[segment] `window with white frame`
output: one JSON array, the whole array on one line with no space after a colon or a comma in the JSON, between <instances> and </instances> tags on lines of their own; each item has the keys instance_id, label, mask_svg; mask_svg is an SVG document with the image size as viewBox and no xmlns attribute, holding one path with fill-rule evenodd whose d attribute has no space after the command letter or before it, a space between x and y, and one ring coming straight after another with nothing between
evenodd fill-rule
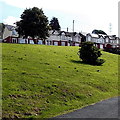
<instances>
[{"instance_id":1,"label":"window with white frame","mask_svg":"<svg viewBox=\"0 0 120 120\"><path fill-rule=\"evenodd\" d=\"M105 39L107 43L109 42L109 38L107 38Z\"/></svg>"},{"instance_id":2,"label":"window with white frame","mask_svg":"<svg viewBox=\"0 0 120 120\"><path fill-rule=\"evenodd\" d=\"M12 43L17 43L17 38L12 38Z\"/></svg>"},{"instance_id":3,"label":"window with white frame","mask_svg":"<svg viewBox=\"0 0 120 120\"><path fill-rule=\"evenodd\" d=\"M61 42L61 46L65 46L65 42Z\"/></svg>"},{"instance_id":4,"label":"window with white frame","mask_svg":"<svg viewBox=\"0 0 120 120\"><path fill-rule=\"evenodd\" d=\"M119 40L117 39L116 43L117 41L117 44L119 44Z\"/></svg>"},{"instance_id":5,"label":"window with white frame","mask_svg":"<svg viewBox=\"0 0 120 120\"><path fill-rule=\"evenodd\" d=\"M58 42L54 42L54 45L57 46L58 46Z\"/></svg>"},{"instance_id":6,"label":"window with white frame","mask_svg":"<svg viewBox=\"0 0 120 120\"><path fill-rule=\"evenodd\" d=\"M88 41L91 41L91 36L86 37L88 38Z\"/></svg>"},{"instance_id":7,"label":"window with white frame","mask_svg":"<svg viewBox=\"0 0 120 120\"><path fill-rule=\"evenodd\" d=\"M103 44L100 44L100 49L103 49Z\"/></svg>"},{"instance_id":8,"label":"window with white frame","mask_svg":"<svg viewBox=\"0 0 120 120\"><path fill-rule=\"evenodd\" d=\"M62 33L61 38L62 36L62 40L65 40L65 33Z\"/></svg>"},{"instance_id":9,"label":"window with white frame","mask_svg":"<svg viewBox=\"0 0 120 120\"><path fill-rule=\"evenodd\" d=\"M43 41L42 40L38 40L38 44L43 44Z\"/></svg>"}]
</instances>

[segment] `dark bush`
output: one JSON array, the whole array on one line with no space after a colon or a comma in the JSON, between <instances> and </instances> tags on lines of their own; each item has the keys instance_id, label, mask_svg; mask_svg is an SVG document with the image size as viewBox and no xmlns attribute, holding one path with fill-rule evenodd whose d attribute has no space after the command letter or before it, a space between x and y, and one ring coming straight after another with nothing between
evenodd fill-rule
<instances>
[{"instance_id":1,"label":"dark bush","mask_svg":"<svg viewBox=\"0 0 120 120\"><path fill-rule=\"evenodd\" d=\"M79 56L82 60L85 64L86 63L94 65L100 65L104 63L105 61L101 59L98 59L98 57L100 57L102 55L100 50L96 47L95 47L93 42L83 42L81 48L79 50Z\"/></svg>"},{"instance_id":2,"label":"dark bush","mask_svg":"<svg viewBox=\"0 0 120 120\"><path fill-rule=\"evenodd\" d=\"M120 48L104 48L104 51L109 52L115 54L119 54L120 56Z\"/></svg>"}]
</instances>

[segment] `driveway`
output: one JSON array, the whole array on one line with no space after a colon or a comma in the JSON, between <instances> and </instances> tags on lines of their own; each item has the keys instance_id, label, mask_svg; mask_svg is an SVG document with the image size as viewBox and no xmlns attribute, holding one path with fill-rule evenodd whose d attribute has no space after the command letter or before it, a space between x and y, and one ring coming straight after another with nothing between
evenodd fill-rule
<instances>
[{"instance_id":1,"label":"driveway","mask_svg":"<svg viewBox=\"0 0 120 120\"><path fill-rule=\"evenodd\" d=\"M118 108L120 108L120 106L118 106L118 100L120 100L120 97L114 97L116 98L111 98L107 100L102 101L97 103L83 108L70 113L58 116L53 119L53 120L55 119L57 120L58 118L112 118L112 120L114 120L114 118L118 118ZM73 119L69 119L71 120Z\"/></svg>"}]
</instances>

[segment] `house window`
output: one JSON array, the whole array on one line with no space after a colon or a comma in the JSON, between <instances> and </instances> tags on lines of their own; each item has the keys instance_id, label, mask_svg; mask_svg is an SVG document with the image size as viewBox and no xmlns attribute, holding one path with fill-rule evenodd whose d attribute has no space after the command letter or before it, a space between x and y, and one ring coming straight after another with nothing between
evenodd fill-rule
<instances>
[{"instance_id":1,"label":"house window","mask_svg":"<svg viewBox=\"0 0 120 120\"><path fill-rule=\"evenodd\" d=\"M119 44L118 39L117 40L117 44Z\"/></svg>"},{"instance_id":2,"label":"house window","mask_svg":"<svg viewBox=\"0 0 120 120\"><path fill-rule=\"evenodd\" d=\"M97 42L97 39L96 38L92 38L92 42Z\"/></svg>"},{"instance_id":3,"label":"house window","mask_svg":"<svg viewBox=\"0 0 120 120\"><path fill-rule=\"evenodd\" d=\"M65 42L61 42L61 46L65 46Z\"/></svg>"},{"instance_id":4,"label":"house window","mask_svg":"<svg viewBox=\"0 0 120 120\"><path fill-rule=\"evenodd\" d=\"M103 49L103 45L101 43L100 45L100 49Z\"/></svg>"},{"instance_id":5,"label":"house window","mask_svg":"<svg viewBox=\"0 0 120 120\"><path fill-rule=\"evenodd\" d=\"M117 46L113 45L112 47L115 48Z\"/></svg>"},{"instance_id":6,"label":"house window","mask_svg":"<svg viewBox=\"0 0 120 120\"><path fill-rule=\"evenodd\" d=\"M42 44L42 40L38 40L38 44Z\"/></svg>"},{"instance_id":7,"label":"house window","mask_svg":"<svg viewBox=\"0 0 120 120\"><path fill-rule=\"evenodd\" d=\"M47 45L50 45L50 41L47 41Z\"/></svg>"},{"instance_id":8,"label":"house window","mask_svg":"<svg viewBox=\"0 0 120 120\"><path fill-rule=\"evenodd\" d=\"M58 46L58 42L54 42L54 45L57 46Z\"/></svg>"},{"instance_id":9,"label":"house window","mask_svg":"<svg viewBox=\"0 0 120 120\"><path fill-rule=\"evenodd\" d=\"M91 41L91 37L89 35L88 37L88 41Z\"/></svg>"},{"instance_id":10,"label":"house window","mask_svg":"<svg viewBox=\"0 0 120 120\"><path fill-rule=\"evenodd\" d=\"M110 40L110 43L113 43L113 40Z\"/></svg>"},{"instance_id":11,"label":"house window","mask_svg":"<svg viewBox=\"0 0 120 120\"><path fill-rule=\"evenodd\" d=\"M62 36L62 40L65 40L65 36L63 34Z\"/></svg>"},{"instance_id":12,"label":"house window","mask_svg":"<svg viewBox=\"0 0 120 120\"><path fill-rule=\"evenodd\" d=\"M34 44L34 41L32 40L30 40L30 44Z\"/></svg>"},{"instance_id":13,"label":"house window","mask_svg":"<svg viewBox=\"0 0 120 120\"><path fill-rule=\"evenodd\" d=\"M19 43L25 43L25 39L19 38Z\"/></svg>"},{"instance_id":14,"label":"house window","mask_svg":"<svg viewBox=\"0 0 120 120\"><path fill-rule=\"evenodd\" d=\"M12 43L17 43L17 39L16 38L12 38Z\"/></svg>"},{"instance_id":15,"label":"house window","mask_svg":"<svg viewBox=\"0 0 120 120\"><path fill-rule=\"evenodd\" d=\"M109 38L106 38L106 42L108 43L109 42Z\"/></svg>"},{"instance_id":16,"label":"house window","mask_svg":"<svg viewBox=\"0 0 120 120\"><path fill-rule=\"evenodd\" d=\"M62 37L61 35L63 41L64 39L65 41L65 33L62 33Z\"/></svg>"}]
</instances>

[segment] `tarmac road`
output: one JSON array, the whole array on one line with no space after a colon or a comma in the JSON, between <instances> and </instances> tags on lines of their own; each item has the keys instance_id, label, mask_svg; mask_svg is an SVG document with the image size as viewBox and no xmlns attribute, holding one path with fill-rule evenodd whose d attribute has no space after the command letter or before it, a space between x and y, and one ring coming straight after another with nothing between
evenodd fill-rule
<instances>
[{"instance_id":1,"label":"tarmac road","mask_svg":"<svg viewBox=\"0 0 120 120\"><path fill-rule=\"evenodd\" d=\"M69 118L71 120L70 118L113 118L111 119L116 118L118 118L119 114L118 113L119 109L118 109L120 106L118 106L118 102L120 99L120 97L115 97L117 98L111 98L107 100L102 101L97 103L83 108L67 114L61 115L54 118Z\"/></svg>"}]
</instances>

